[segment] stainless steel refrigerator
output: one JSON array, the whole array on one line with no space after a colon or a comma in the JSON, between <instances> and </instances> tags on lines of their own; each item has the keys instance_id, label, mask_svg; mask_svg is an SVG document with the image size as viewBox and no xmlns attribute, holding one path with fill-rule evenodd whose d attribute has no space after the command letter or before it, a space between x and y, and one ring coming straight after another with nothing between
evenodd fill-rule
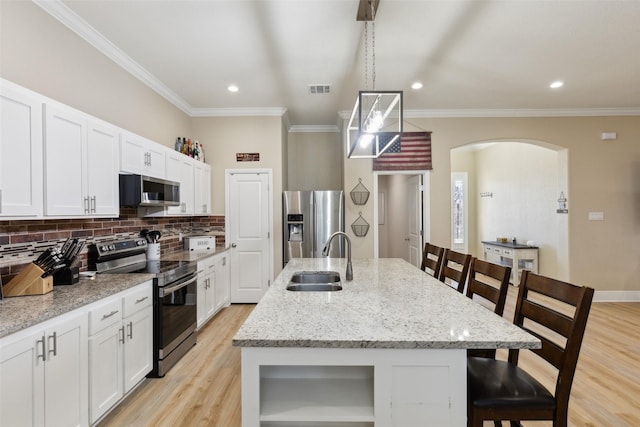
<instances>
[{"instance_id":1,"label":"stainless steel refrigerator","mask_svg":"<svg viewBox=\"0 0 640 427\"><path fill-rule=\"evenodd\" d=\"M322 257L322 251L331 234L337 231L344 231L344 191L284 191L283 196L283 261L285 266L291 258L307 258ZM342 237L337 237L332 243L329 257L344 257L344 243Z\"/></svg>"}]
</instances>

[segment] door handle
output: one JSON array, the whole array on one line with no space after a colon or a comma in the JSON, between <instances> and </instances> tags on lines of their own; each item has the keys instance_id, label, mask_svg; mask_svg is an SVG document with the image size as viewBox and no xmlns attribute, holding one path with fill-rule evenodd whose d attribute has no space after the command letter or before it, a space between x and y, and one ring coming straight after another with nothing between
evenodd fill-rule
<instances>
[{"instance_id":1,"label":"door handle","mask_svg":"<svg viewBox=\"0 0 640 427\"><path fill-rule=\"evenodd\" d=\"M236 243L232 243L231 246L232 248L236 248L237 247Z\"/></svg>"}]
</instances>

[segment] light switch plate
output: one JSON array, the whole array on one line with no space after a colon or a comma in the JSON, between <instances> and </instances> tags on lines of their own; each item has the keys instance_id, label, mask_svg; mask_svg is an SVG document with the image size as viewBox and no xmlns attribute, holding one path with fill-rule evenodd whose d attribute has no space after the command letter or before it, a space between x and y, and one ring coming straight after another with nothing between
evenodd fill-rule
<instances>
[{"instance_id":1,"label":"light switch plate","mask_svg":"<svg viewBox=\"0 0 640 427\"><path fill-rule=\"evenodd\" d=\"M589 220L592 221L603 221L604 219L604 212L589 212Z\"/></svg>"}]
</instances>

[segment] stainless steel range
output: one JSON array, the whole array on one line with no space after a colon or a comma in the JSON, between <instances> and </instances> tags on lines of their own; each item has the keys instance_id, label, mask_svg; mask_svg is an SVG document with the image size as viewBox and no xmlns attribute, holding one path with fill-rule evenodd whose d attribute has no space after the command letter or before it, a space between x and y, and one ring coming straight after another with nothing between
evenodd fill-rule
<instances>
[{"instance_id":1,"label":"stainless steel range","mask_svg":"<svg viewBox=\"0 0 640 427\"><path fill-rule=\"evenodd\" d=\"M103 242L88 246L89 270L94 270L101 274L130 273L155 273L153 310L154 316L154 368L149 377L162 377L196 342L197 304L197 266L195 262L175 261L148 261L146 257L147 241L141 238Z\"/></svg>"}]
</instances>

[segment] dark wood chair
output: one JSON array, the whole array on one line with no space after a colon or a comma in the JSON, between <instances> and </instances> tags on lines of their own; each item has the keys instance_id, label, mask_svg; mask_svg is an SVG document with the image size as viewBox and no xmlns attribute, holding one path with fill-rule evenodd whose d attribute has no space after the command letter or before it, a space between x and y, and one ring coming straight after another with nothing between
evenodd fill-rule
<instances>
[{"instance_id":1,"label":"dark wood chair","mask_svg":"<svg viewBox=\"0 0 640 427\"><path fill-rule=\"evenodd\" d=\"M519 426L521 420L551 420L554 427L567 427L568 405L571 387L594 292L591 288L579 286L534 274L525 270L522 275L515 313L514 323L541 339L543 348L530 350L557 369L557 375L554 394L518 365L519 350L510 350L508 361L472 357L468 358L468 426L479 427L483 425L483 420L493 420L497 426L499 421L508 420L514 426Z\"/></svg>"},{"instance_id":2,"label":"dark wood chair","mask_svg":"<svg viewBox=\"0 0 640 427\"><path fill-rule=\"evenodd\" d=\"M442 266L440 272L439 280L455 288L458 292L463 293L464 291L468 272L472 257L468 254L457 252L450 249L446 249L443 256Z\"/></svg>"},{"instance_id":3,"label":"dark wood chair","mask_svg":"<svg viewBox=\"0 0 640 427\"><path fill-rule=\"evenodd\" d=\"M429 243L425 243L421 265L421 269L436 278L440 277L439 276L443 258L444 249L440 247L433 245Z\"/></svg>"},{"instance_id":4,"label":"dark wood chair","mask_svg":"<svg viewBox=\"0 0 640 427\"><path fill-rule=\"evenodd\" d=\"M499 316L503 315L508 289L511 271L511 267L499 265L475 258L473 258L471 262L466 293L467 297L478 302L489 309ZM469 357L484 357L495 358L496 349L471 349L467 351Z\"/></svg>"}]
</instances>

